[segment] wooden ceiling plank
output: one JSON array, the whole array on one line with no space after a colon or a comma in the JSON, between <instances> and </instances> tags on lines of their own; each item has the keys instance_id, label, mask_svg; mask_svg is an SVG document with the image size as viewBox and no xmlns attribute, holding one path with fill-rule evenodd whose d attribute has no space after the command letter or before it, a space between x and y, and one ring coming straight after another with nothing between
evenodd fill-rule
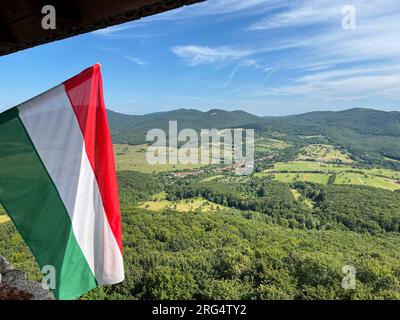
<instances>
[{"instance_id":1,"label":"wooden ceiling plank","mask_svg":"<svg viewBox=\"0 0 400 320\"><path fill-rule=\"evenodd\" d=\"M205 0L109 0L71 0L67 1L35 0L2 0L0 6L0 20L3 20L4 27L0 25L0 56L46 43L66 38L80 34L138 19L194 3L205 1ZM56 12L57 30L45 30L41 28L41 21L43 17L41 13L41 7L46 4L50 4L56 6Z\"/></svg>"}]
</instances>

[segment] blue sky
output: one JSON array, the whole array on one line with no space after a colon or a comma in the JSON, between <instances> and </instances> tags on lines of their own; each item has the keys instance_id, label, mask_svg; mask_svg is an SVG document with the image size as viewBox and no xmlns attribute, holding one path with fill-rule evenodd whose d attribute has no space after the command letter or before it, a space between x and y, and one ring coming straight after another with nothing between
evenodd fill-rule
<instances>
[{"instance_id":1,"label":"blue sky","mask_svg":"<svg viewBox=\"0 0 400 320\"><path fill-rule=\"evenodd\" d=\"M205 2L166 13L30 49L0 58L0 111L13 106L54 86L96 62L101 62L107 107L127 114L142 114L181 108L193 108L201 110L220 108L229 110L242 109L258 115L282 115L321 110L338 110L356 107L366 107L384 110L400 110L400 0L297 1L255 0L209 0ZM352 5L356 10L356 29L344 30L341 25L343 16L342 9L343 5Z\"/></svg>"}]
</instances>

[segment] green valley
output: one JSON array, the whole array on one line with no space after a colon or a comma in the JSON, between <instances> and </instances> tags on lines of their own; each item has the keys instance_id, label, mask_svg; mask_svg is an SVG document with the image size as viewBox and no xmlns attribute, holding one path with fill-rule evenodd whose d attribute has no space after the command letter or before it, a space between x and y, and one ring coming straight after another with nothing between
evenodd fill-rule
<instances>
[{"instance_id":1,"label":"green valley","mask_svg":"<svg viewBox=\"0 0 400 320\"><path fill-rule=\"evenodd\" d=\"M98 288L85 295L85 299L400 299L400 168L399 164L400 132L400 113L387 113L364 109L353 109L339 112L321 112L285 117L259 117L242 112L181 110L140 116L126 116L112 112L108 113L113 137L123 222L124 252L126 279L122 284ZM254 173L247 176L236 176L232 167L222 163L212 165L176 164L150 165L146 160L147 147L144 135L149 128L168 128L168 121L176 118L180 128L252 128L256 129ZM3 216L0 207L0 254L5 256L17 267L26 271L31 279L40 279L40 272L30 252L11 223ZM343 267L349 265L356 269L356 290L347 290L342 287Z\"/></svg>"}]
</instances>

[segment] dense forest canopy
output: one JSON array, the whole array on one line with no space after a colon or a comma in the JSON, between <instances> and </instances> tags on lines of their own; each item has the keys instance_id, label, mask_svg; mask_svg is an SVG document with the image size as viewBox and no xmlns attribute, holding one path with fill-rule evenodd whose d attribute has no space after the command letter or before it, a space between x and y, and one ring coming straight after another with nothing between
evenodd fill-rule
<instances>
[{"instance_id":1,"label":"dense forest canopy","mask_svg":"<svg viewBox=\"0 0 400 320\"><path fill-rule=\"evenodd\" d=\"M171 180L166 174L148 174L131 171L118 173L123 219L125 264L127 279L122 284L96 289L86 295L84 299L400 299L400 254L398 250L399 239L400 193L366 187L321 185L305 183L288 184L255 178L240 182L227 181L207 182L185 179L171 185ZM39 279L40 273L31 255L11 223L0 224L0 252L8 257L15 265L28 271L31 278ZM224 206L211 212L198 209L181 213L172 206L161 211L154 211L140 208L136 205L145 200L162 201L153 197L163 189L166 193L166 198L172 201L201 197ZM342 267L348 264L354 265L357 270L357 290L345 290L340 286L343 276ZM300 197L295 199L292 190L298 190ZM314 204L310 208L304 199L308 199Z\"/></svg>"}]
</instances>

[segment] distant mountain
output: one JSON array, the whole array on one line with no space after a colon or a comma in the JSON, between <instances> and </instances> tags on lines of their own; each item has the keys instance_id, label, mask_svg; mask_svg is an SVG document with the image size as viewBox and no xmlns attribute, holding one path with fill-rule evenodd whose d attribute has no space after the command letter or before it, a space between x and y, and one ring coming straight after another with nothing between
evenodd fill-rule
<instances>
[{"instance_id":1,"label":"distant mountain","mask_svg":"<svg viewBox=\"0 0 400 320\"><path fill-rule=\"evenodd\" d=\"M360 134L369 134L387 136L400 136L400 112L388 112L369 109L355 108L347 110L335 112L329 111L325 111L313 112L297 115L281 117L265 117L266 124L275 128L282 127L287 131L297 134L320 134L321 129L330 127L348 129L353 130Z\"/></svg>"},{"instance_id":2,"label":"distant mountain","mask_svg":"<svg viewBox=\"0 0 400 320\"><path fill-rule=\"evenodd\" d=\"M400 112L387 112L370 109L355 108L343 111L334 112L330 111L313 112L297 115L277 117L259 117L243 111L229 111L213 109L206 112L190 109L182 109L166 112L161 112L144 115L126 115L111 111L107 111L114 143L138 144L145 143L145 136L148 130L155 128L159 128L168 132L168 120L178 120L178 129L191 128L196 130L217 128L217 129L238 127L253 128L259 132L270 132L277 131L284 134L295 136L324 135L331 143L341 146L354 154L360 159L374 162L381 161L386 157L395 160L400 160Z\"/></svg>"},{"instance_id":3,"label":"distant mountain","mask_svg":"<svg viewBox=\"0 0 400 320\"><path fill-rule=\"evenodd\" d=\"M243 111L228 111L217 109L212 109L206 112L190 109L180 109L172 111L154 113L143 115L126 115L112 111L108 111L108 117L114 142L134 144L140 144L145 142L145 135L150 129L157 128L164 130L168 133L168 129L169 121L177 121L179 130L186 128L190 128L195 130L216 128L217 129L241 127L252 125L254 123L263 123L263 118L251 114Z\"/></svg>"},{"instance_id":4,"label":"distant mountain","mask_svg":"<svg viewBox=\"0 0 400 320\"><path fill-rule=\"evenodd\" d=\"M265 117L265 128L269 130L275 130L286 134L307 136L312 135L323 135L334 144L341 146L360 158L374 163L382 161L382 158L389 158L395 160L400 160L400 112L388 112L369 109L356 108L343 111L333 112L314 112L291 116L281 117Z\"/></svg>"}]
</instances>

